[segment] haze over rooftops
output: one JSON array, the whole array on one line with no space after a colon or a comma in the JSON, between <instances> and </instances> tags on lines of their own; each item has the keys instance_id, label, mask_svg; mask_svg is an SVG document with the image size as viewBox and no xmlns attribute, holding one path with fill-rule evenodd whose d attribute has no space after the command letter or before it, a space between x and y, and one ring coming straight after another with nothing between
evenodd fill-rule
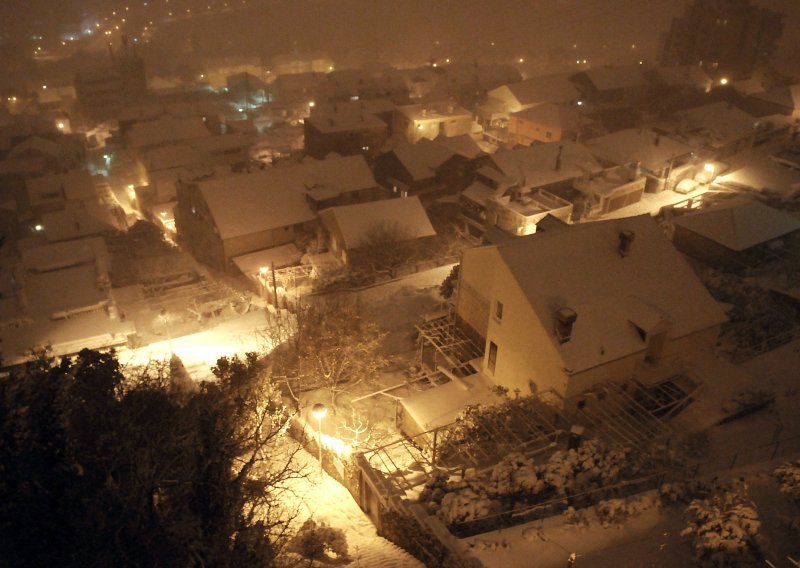
<instances>
[{"instance_id":1,"label":"haze over rooftops","mask_svg":"<svg viewBox=\"0 0 800 568\"><path fill-rule=\"evenodd\" d=\"M649 84L642 71L641 67L637 66L629 66L617 67L605 66L591 69L581 72L592 84L599 91L647 87Z\"/></svg>"},{"instance_id":2,"label":"haze over rooftops","mask_svg":"<svg viewBox=\"0 0 800 568\"><path fill-rule=\"evenodd\" d=\"M551 338L569 370L577 372L645 349L645 344L634 326L662 320L669 323L669 337L677 338L718 325L726 320L724 311L703 286L687 262L676 250L650 215L575 225L561 231L545 232L533 239L525 239L497 247L498 252L545 328L553 330L556 310L568 307L577 313L570 340L562 345L551 331ZM635 235L629 255L622 257L619 252L619 236L622 231L633 231Z\"/></svg>"},{"instance_id":3,"label":"haze over rooftops","mask_svg":"<svg viewBox=\"0 0 800 568\"><path fill-rule=\"evenodd\" d=\"M201 117L190 116L181 118L164 117L156 120L134 123L126 135L131 146L138 149L189 141L194 139L212 136Z\"/></svg>"},{"instance_id":4,"label":"haze over rooftops","mask_svg":"<svg viewBox=\"0 0 800 568\"><path fill-rule=\"evenodd\" d=\"M756 200L744 198L745 199L733 199L718 205L676 217L674 223L724 246L732 251L742 251L793 232L800 230L800 220L789 214L766 205Z\"/></svg>"}]
</instances>

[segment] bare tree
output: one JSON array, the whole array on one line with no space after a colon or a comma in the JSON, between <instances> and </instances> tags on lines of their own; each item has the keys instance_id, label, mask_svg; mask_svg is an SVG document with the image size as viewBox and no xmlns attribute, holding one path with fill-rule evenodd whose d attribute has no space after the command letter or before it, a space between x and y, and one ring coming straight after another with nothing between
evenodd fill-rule
<instances>
[{"instance_id":1,"label":"bare tree","mask_svg":"<svg viewBox=\"0 0 800 568\"><path fill-rule=\"evenodd\" d=\"M369 380L387 363L381 352L381 342L385 334L380 331L377 325L363 318L357 303L346 296L327 296L316 303L309 303L299 307L296 315L297 321L295 373L305 389L324 388L328 390L331 402L335 407L337 395L364 381Z\"/></svg>"},{"instance_id":2,"label":"bare tree","mask_svg":"<svg viewBox=\"0 0 800 568\"><path fill-rule=\"evenodd\" d=\"M396 222L376 222L366 231L358 257L361 263L370 267L374 272L387 274L394 278L397 268L408 262L414 257L417 248L412 235L408 228Z\"/></svg>"}]
</instances>

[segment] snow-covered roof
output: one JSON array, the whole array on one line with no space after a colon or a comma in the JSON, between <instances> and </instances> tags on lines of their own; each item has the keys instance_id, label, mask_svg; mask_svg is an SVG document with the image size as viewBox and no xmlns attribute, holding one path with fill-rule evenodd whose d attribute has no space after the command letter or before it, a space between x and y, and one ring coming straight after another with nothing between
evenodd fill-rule
<instances>
[{"instance_id":1,"label":"snow-covered roof","mask_svg":"<svg viewBox=\"0 0 800 568\"><path fill-rule=\"evenodd\" d=\"M577 131L580 123L580 113L577 108L551 103L544 103L518 112L512 113L511 117L556 129Z\"/></svg>"},{"instance_id":2,"label":"snow-covered roof","mask_svg":"<svg viewBox=\"0 0 800 568\"><path fill-rule=\"evenodd\" d=\"M103 283L107 284L109 262L108 253L103 239L99 237L53 243L21 250L21 259L25 282L25 292L29 307L39 313L53 315L74 310L101 306L108 301L108 293Z\"/></svg>"},{"instance_id":3,"label":"snow-covered roof","mask_svg":"<svg viewBox=\"0 0 800 568\"><path fill-rule=\"evenodd\" d=\"M435 139L436 143L444 147L458 155L468 159L473 159L485 154L474 138L468 134L459 135L448 137L444 136L440 136Z\"/></svg>"},{"instance_id":4,"label":"snow-covered roof","mask_svg":"<svg viewBox=\"0 0 800 568\"><path fill-rule=\"evenodd\" d=\"M395 156L409 173L415 181L419 181L429 179L435 176L437 169L455 153L447 147L428 139L424 138L413 144L403 141L399 141L393 150Z\"/></svg>"},{"instance_id":5,"label":"snow-covered roof","mask_svg":"<svg viewBox=\"0 0 800 568\"><path fill-rule=\"evenodd\" d=\"M224 134L201 138L190 141L190 145L197 150L212 155L222 152L243 150L249 147L256 141L256 137L242 132L234 132Z\"/></svg>"},{"instance_id":6,"label":"snow-covered roof","mask_svg":"<svg viewBox=\"0 0 800 568\"><path fill-rule=\"evenodd\" d=\"M424 432L453 423L461 412L468 406L475 405L489 406L503 402L505 399L497 393L492 382L480 373L458 379L405 397L400 402L407 414Z\"/></svg>"},{"instance_id":7,"label":"snow-covered roof","mask_svg":"<svg viewBox=\"0 0 800 568\"><path fill-rule=\"evenodd\" d=\"M742 251L793 232L800 230L800 221L796 217L763 204L759 201L745 198L730 200L715 206L674 218L675 225L680 226L720 244L733 251Z\"/></svg>"},{"instance_id":8,"label":"snow-covered roof","mask_svg":"<svg viewBox=\"0 0 800 568\"><path fill-rule=\"evenodd\" d=\"M350 205L334 207L324 210L320 215L324 224L333 223L339 228L344 240L345 249L354 249L368 244L369 232L377 227L384 226L388 228L396 227L400 232L399 236L409 240L437 235L418 197L413 196L405 198L382 200Z\"/></svg>"},{"instance_id":9,"label":"snow-covered roof","mask_svg":"<svg viewBox=\"0 0 800 568\"><path fill-rule=\"evenodd\" d=\"M657 171L667 166L672 159L690 154L693 150L691 146L648 129L627 129L589 140L585 143L587 148L599 159L618 165L640 162L646 168L653 171Z\"/></svg>"},{"instance_id":10,"label":"snow-covered roof","mask_svg":"<svg viewBox=\"0 0 800 568\"><path fill-rule=\"evenodd\" d=\"M367 112L359 113L354 113L346 112L342 113L334 112L336 113L318 114L305 118L305 122L321 132L326 133L366 130L385 130L388 128L386 123L374 115Z\"/></svg>"},{"instance_id":11,"label":"snow-covered roof","mask_svg":"<svg viewBox=\"0 0 800 568\"><path fill-rule=\"evenodd\" d=\"M8 159L13 159L28 153L33 153L43 155L57 160L62 157L62 148L57 142L35 135L29 137L12 147L7 156Z\"/></svg>"},{"instance_id":12,"label":"snow-covered roof","mask_svg":"<svg viewBox=\"0 0 800 568\"><path fill-rule=\"evenodd\" d=\"M112 232L117 229L114 217L108 207L99 203L89 203L85 204L67 204L63 210L42 214L41 223L44 228L45 237L50 242L69 240Z\"/></svg>"},{"instance_id":13,"label":"snow-covered roof","mask_svg":"<svg viewBox=\"0 0 800 568\"><path fill-rule=\"evenodd\" d=\"M800 84L777 87L764 92L751 95L752 98L780 105L786 108L796 110L800 109Z\"/></svg>"},{"instance_id":14,"label":"snow-covered roof","mask_svg":"<svg viewBox=\"0 0 800 568\"><path fill-rule=\"evenodd\" d=\"M150 172L165 170L196 165L201 162L201 157L197 151L190 146L185 144L174 145L157 147L144 152L142 156L142 161L146 169Z\"/></svg>"},{"instance_id":15,"label":"snow-covered roof","mask_svg":"<svg viewBox=\"0 0 800 568\"><path fill-rule=\"evenodd\" d=\"M248 276L253 276L259 274L261 268L273 268L278 269L297 264L301 261L302 254L293 242L288 244L261 250L235 257L232 260L242 273Z\"/></svg>"},{"instance_id":16,"label":"snow-covered roof","mask_svg":"<svg viewBox=\"0 0 800 568\"><path fill-rule=\"evenodd\" d=\"M482 182L476 181L468 187L461 194L466 198L483 207L486 207L488 199L495 194L495 190L489 187Z\"/></svg>"},{"instance_id":17,"label":"snow-covered roof","mask_svg":"<svg viewBox=\"0 0 800 568\"><path fill-rule=\"evenodd\" d=\"M594 68L581 72L598 91L638 88L647 87L649 84L643 73L641 68L637 66L609 67L602 67Z\"/></svg>"},{"instance_id":18,"label":"snow-covered roof","mask_svg":"<svg viewBox=\"0 0 800 568\"><path fill-rule=\"evenodd\" d=\"M710 132L719 143L737 140L753 134L757 119L729 103L723 102L718 102L694 108L678 113L682 132L691 133L698 130L704 130Z\"/></svg>"},{"instance_id":19,"label":"snow-covered roof","mask_svg":"<svg viewBox=\"0 0 800 568\"><path fill-rule=\"evenodd\" d=\"M212 136L201 117L191 116L190 117L178 118L166 117L155 120L135 123L127 133L127 140L133 148L140 149L189 141L190 140Z\"/></svg>"},{"instance_id":20,"label":"snow-covered roof","mask_svg":"<svg viewBox=\"0 0 800 568\"><path fill-rule=\"evenodd\" d=\"M96 201L98 197L93 178L87 170L72 170L66 173L47 175L36 178L30 178L26 180L26 185L29 201L32 206L64 200L73 201Z\"/></svg>"},{"instance_id":21,"label":"snow-covered roof","mask_svg":"<svg viewBox=\"0 0 800 568\"><path fill-rule=\"evenodd\" d=\"M723 309L709 294L686 261L671 244L651 216L642 216L574 225L562 231L545 232L533 239L525 239L497 247L498 260L507 266L517 284L550 336L567 369L577 372L644 350L647 346L635 326L651 327L662 320L669 323L669 337L677 338L718 325L726 320ZM568 307L577 313L570 340L561 344L553 332L556 310ZM632 231L635 235L628 256L619 255L619 236L622 231Z\"/></svg>"},{"instance_id":22,"label":"snow-covered roof","mask_svg":"<svg viewBox=\"0 0 800 568\"><path fill-rule=\"evenodd\" d=\"M522 106L547 102L556 103L567 103L576 102L580 97L580 93L577 87L569 78L570 74L554 74L532 78L503 86L488 92L489 97L504 98L507 92Z\"/></svg>"},{"instance_id":23,"label":"snow-covered roof","mask_svg":"<svg viewBox=\"0 0 800 568\"><path fill-rule=\"evenodd\" d=\"M448 102L430 102L430 103L406 105L396 107L397 111L412 120L418 121L435 120L441 120L459 118L471 118L472 114L464 108L458 105Z\"/></svg>"},{"instance_id":24,"label":"snow-covered roof","mask_svg":"<svg viewBox=\"0 0 800 568\"><path fill-rule=\"evenodd\" d=\"M490 157L503 174L512 178L525 187L542 187L561 181L580 177L587 173L598 173L602 168L586 147L581 144L570 141L559 141L543 144L537 144L526 147L517 147L505 150L500 150ZM560 152L560 160L556 159Z\"/></svg>"},{"instance_id":25,"label":"snow-covered roof","mask_svg":"<svg viewBox=\"0 0 800 568\"><path fill-rule=\"evenodd\" d=\"M311 221L315 216L309 205L306 195L307 191L319 186L334 187L344 192L373 188L376 184L363 156L358 155L319 161L310 161L288 167L278 167L249 174L240 174L202 181L198 184L222 238L225 239Z\"/></svg>"}]
</instances>

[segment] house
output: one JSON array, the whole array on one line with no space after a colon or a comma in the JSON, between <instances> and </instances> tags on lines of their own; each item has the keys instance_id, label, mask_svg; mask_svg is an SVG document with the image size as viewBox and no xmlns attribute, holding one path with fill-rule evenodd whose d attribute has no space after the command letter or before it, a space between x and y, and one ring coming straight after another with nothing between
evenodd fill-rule
<instances>
[{"instance_id":1,"label":"house","mask_svg":"<svg viewBox=\"0 0 800 568\"><path fill-rule=\"evenodd\" d=\"M570 222L574 204L540 188L521 187L519 182L486 165L475 173L475 181L459 195L459 210L465 233L475 237L483 237L494 228L514 237L530 235L537 232L539 222L549 215L555 216L565 222Z\"/></svg>"},{"instance_id":2,"label":"house","mask_svg":"<svg viewBox=\"0 0 800 568\"><path fill-rule=\"evenodd\" d=\"M393 149L375 158L375 177L385 187L390 188L397 193L412 194L436 187L440 180L439 175L440 169L451 160L458 162L463 161L456 153L444 145L428 139L422 139L413 144L403 141L396 143Z\"/></svg>"},{"instance_id":3,"label":"house","mask_svg":"<svg viewBox=\"0 0 800 568\"><path fill-rule=\"evenodd\" d=\"M795 85L782 86L758 93L749 96L742 104L746 111L753 116L760 117L778 114L800 118L800 84L794 84Z\"/></svg>"},{"instance_id":4,"label":"house","mask_svg":"<svg viewBox=\"0 0 800 568\"><path fill-rule=\"evenodd\" d=\"M597 110L614 107L634 107L644 102L649 97L650 85L640 66L634 66L614 67L609 66L595 68L580 72L570 77L580 91L582 100L588 102Z\"/></svg>"},{"instance_id":5,"label":"house","mask_svg":"<svg viewBox=\"0 0 800 568\"><path fill-rule=\"evenodd\" d=\"M207 137L205 136L189 140L188 144L203 156L205 164L217 167L222 166L238 171L245 168L249 160L249 151L256 141L256 136L243 133L233 132Z\"/></svg>"},{"instance_id":6,"label":"house","mask_svg":"<svg viewBox=\"0 0 800 568\"><path fill-rule=\"evenodd\" d=\"M457 322L470 337L485 348L481 369L495 384L520 393L551 391L564 399L574 396L599 383L627 381L644 368L649 370L674 357L691 358L694 353L713 349L725 314L651 217L643 216L571 226L507 244L464 249L455 303Z\"/></svg>"},{"instance_id":7,"label":"house","mask_svg":"<svg viewBox=\"0 0 800 568\"><path fill-rule=\"evenodd\" d=\"M484 65L462 63L460 64L448 64L438 68L442 72L437 87L437 92L442 96L453 99L470 108L476 104L485 101L489 92L505 84L514 83L522 80L519 72L514 66L502 64Z\"/></svg>"},{"instance_id":8,"label":"house","mask_svg":"<svg viewBox=\"0 0 800 568\"><path fill-rule=\"evenodd\" d=\"M545 103L559 104L568 106L577 105L581 98L581 93L575 84L569 78L570 74L554 74L529 79L504 85L488 91L489 102L495 101L499 102L506 113L514 113Z\"/></svg>"},{"instance_id":9,"label":"house","mask_svg":"<svg viewBox=\"0 0 800 568\"><path fill-rule=\"evenodd\" d=\"M705 150L713 154L716 159L722 159L747 150L753 146L755 140L757 119L729 103L723 102L717 102L679 112L676 117L677 121L675 132L680 135L690 144L699 149Z\"/></svg>"},{"instance_id":10,"label":"house","mask_svg":"<svg viewBox=\"0 0 800 568\"><path fill-rule=\"evenodd\" d=\"M510 149L500 150L484 159L484 164L491 166L513 180L523 188L540 188L564 196L570 195L574 180L588 174L597 173L603 169L587 147L582 144L571 141L562 141L528 146L520 146Z\"/></svg>"},{"instance_id":11,"label":"house","mask_svg":"<svg viewBox=\"0 0 800 568\"><path fill-rule=\"evenodd\" d=\"M125 136L126 143L134 151L140 153L159 146L173 145L213 136L201 116L194 116L178 118L166 116L155 120L138 122L132 125Z\"/></svg>"},{"instance_id":12,"label":"house","mask_svg":"<svg viewBox=\"0 0 800 568\"><path fill-rule=\"evenodd\" d=\"M564 106L551 103L544 103L527 109L513 113L509 116L507 145L512 146L517 144L528 146L535 142L548 142L566 140L577 141L581 126L581 115L577 107Z\"/></svg>"},{"instance_id":13,"label":"house","mask_svg":"<svg viewBox=\"0 0 800 568\"><path fill-rule=\"evenodd\" d=\"M28 204L34 215L40 215L45 212L63 209L68 202L90 204L99 202L99 198L92 175L86 170L72 170L66 173L46 175L25 180Z\"/></svg>"},{"instance_id":14,"label":"house","mask_svg":"<svg viewBox=\"0 0 800 568\"><path fill-rule=\"evenodd\" d=\"M326 77L323 72L309 72L286 74L279 74L271 85L277 101L284 104L289 103L305 103L314 102L317 97L317 89L326 81Z\"/></svg>"},{"instance_id":15,"label":"house","mask_svg":"<svg viewBox=\"0 0 800 568\"><path fill-rule=\"evenodd\" d=\"M18 363L30 357L31 349L48 349L48 355L57 356L76 353L84 347L98 349L126 343L129 335L135 331L132 324L122 321L110 290L109 257L103 237L94 237L46 244L25 240L19 242L20 260L14 270L16 286L15 302L3 305L2 316L4 323L15 322L11 325L0 325L0 340L3 344L4 362L11 364Z\"/></svg>"},{"instance_id":16,"label":"house","mask_svg":"<svg viewBox=\"0 0 800 568\"><path fill-rule=\"evenodd\" d=\"M626 129L586 141L585 146L605 167L620 166L627 166L641 171L647 179L646 184L646 192L656 192L674 188L681 179L693 176L697 168L695 161L694 148L688 144L649 129Z\"/></svg>"},{"instance_id":17,"label":"house","mask_svg":"<svg viewBox=\"0 0 800 568\"><path fill-rule=\"evenodd\" d=\"M113 210L104 204L79 202L67 202L63 209L42 214L40 226L48 242L58 242L96 236L104 236L126 228L123 209Z\"/></svg>"},{"instance_id":18,"label":"house","mask_svg":"<svg viewBox=\"0 0 800 568\"><path fill-rule=\"evenodd\" d=\"M625 166L612 167L597 174L589 175L574 181L574 187L583 194L584 198L574 214L572 219L595 218L639 202L646 188L647 177L642 174L640 168Z\"/></svg>"},{"instance_id":19,"label":"house","mask_svg":"<svg viewBox=\"0 0 800 568\"><path fill-rule=\"evenodd\" d=\"M394 137L398 140L404 140L412 144L423 138L434 139L441 135L448 137L471 133L473 122L472 114L464 108L448 102L437 102L420 104L398 106L395 113L392 131Z\"/></svg>"},{"instance_id":20,"label":"house","mask_svg":"<svg viewBox=\"0 0 800 568\"><path fill-rule=\"evenodd\" d=\"M317 224L317 218L308 195L312 190L324 188L342 195L349 194L372 195L377 185L362 155L318 161L311 161L291 166L278 167L249 174L238 174L179 185L178 203L175 209L175 219L178 236L197 259L209 265L224 269L233 257L289 243L300 237L313 231Z\"/></svg>"},{"instance_id":21,"label":"house","mask_svg":"<svg viewBox=\"0 0 800 568\"><path fill-rule=\"evenodd\" d=\"M22 162L30 162L40 165L34 172L38 175L45 172L51 172L56 173L83 167L86 156L86 150L82 136L72 135L60 135L47 137L35 135L31 135L20 140L11 147L5 158L5 163Z\"/></svg>"},{"instance_id":22,"label":"house","mask_svg":"<svg viewBox=\"0 0 800 568\"><path fill-rule=\"evenodd\" d=\"M320 219L329 236L329 247L333 254L345 264L357 264L370 254L372 248L390 246L395 242L422 246L437 235L418 197L390 199L330 208L320 213Z\"/></svg>"},{"instance_id":23,"label":"house","mask_svg":"<svg viewBox=\"0 0 800 568\"><path fill-rule=\"evenodd\" d=\"M388 138L388 124L370 112L352 112L352 110L335 111L327 114L313 114L304 120L304 148L306 154L315 158L322 159L330 153L336 153L342 156L360 154L371 157L377 154Z\"/></svg>"},{"instance_id":24,"label":"house","mask_svg":"<svg viewBox=\"0 0 800 568\"><path fill-rule=\"evenodd\" d=\"M770 249L774 247L779 250L783 239L800 231L800 220L790 214L775 209L755 200L746 198L734 198L713 206L675 217L673 221L674 226L673 243L677 249L692 257L718 268L731 269L741 268L763 260Z\"/></svg>"}]
</instances>

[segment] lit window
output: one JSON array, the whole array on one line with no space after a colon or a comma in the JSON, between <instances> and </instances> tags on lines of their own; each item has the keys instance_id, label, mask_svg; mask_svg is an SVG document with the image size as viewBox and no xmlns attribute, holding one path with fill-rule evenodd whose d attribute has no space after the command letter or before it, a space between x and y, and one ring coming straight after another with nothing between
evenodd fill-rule
<instances>
[{"instance_id":1,"label":"lit window","mask_svg":"<svg viewBox=\"0 0 800 568\"><path fill-rule=\"evenodd\" d=\"M503 314L503 303L499 301L496 301L495 314L496 319L498 320L502 320Z\"/></svg>"},{"instance_id":2,"label":"lit window","mask_svg":"<svg viewBox=\"0 0 800 568\"><path fill-rule=\"evenodd\" d=\"M493 373L495 372L497 357L498 346L494 342L490 342L490 346L489 351L487 365L489 371Z\"/></svg>"}]
</instances>

